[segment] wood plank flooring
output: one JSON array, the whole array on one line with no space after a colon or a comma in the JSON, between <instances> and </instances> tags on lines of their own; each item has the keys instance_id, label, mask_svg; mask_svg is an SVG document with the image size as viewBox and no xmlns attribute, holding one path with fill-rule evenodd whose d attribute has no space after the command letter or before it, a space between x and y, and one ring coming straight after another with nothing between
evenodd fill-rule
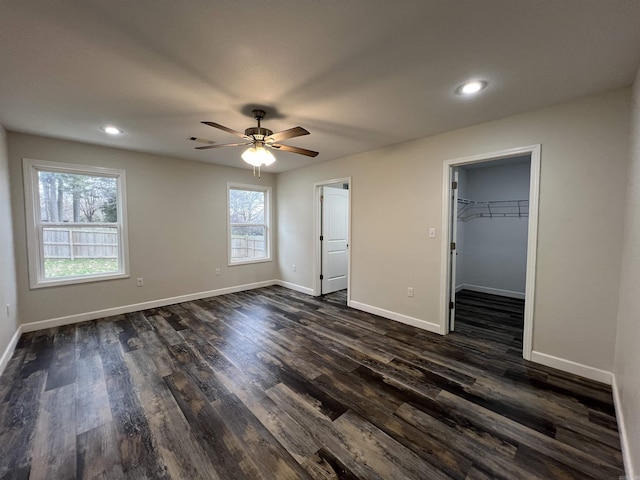
<instances>
[{"instance_id":1,"label":"wood plank flooring","mask_svg":"<svg viewBox=\"0 0 640 480\"><path fill-rule=\"evenodd\" d=\"M314 298L279 287L268 287L23 335L0 381L0 478L95 479L475 479L615 479L624 474L610 387L521 360L523 302L463 291L458 297L456 332L443 337L345 307L344 293Z\"/></svg>"}]
</instances>

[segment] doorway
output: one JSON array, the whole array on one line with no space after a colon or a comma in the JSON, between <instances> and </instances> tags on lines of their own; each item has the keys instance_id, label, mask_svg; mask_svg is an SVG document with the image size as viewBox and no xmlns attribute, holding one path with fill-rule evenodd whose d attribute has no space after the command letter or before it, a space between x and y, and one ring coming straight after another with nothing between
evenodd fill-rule
<instances>
[{"instance_id":1,"label":"doorway","mask_svg":"<svg viewBox=\"0 0 640 480\"><path fill-rule=\"evenodd\" d=\"M443 228L442 265L443 289L441 315L441 333L446 334L455 330L456 302L456 291L463 289L478 292L482 294L524 299L524 326L522 346L523 359L530 359L532 347L533 315L535 279L540 159L540 145L535 145L482 155L451 160L444 163L443 180L444 203L443 208ZM489 174L498 172L504 177L488 181ZM473 178L475 182L466 182L467 178ZM463 271L467 276L462 280Z\"/></svg>"},{"instance_id":2,"label":"doorway","mask_svg":"<svg viewBox=\"0 0 640 480\"><path fill-rule=\"evenodd\" d=\"M350 264L350 198L351 194L350 183L350 178L342 178L314 184L315 192L316 233L315 264L315 277L314 296L333 294L346 299L344 303L349 304Z\"/></svg>"}]
</instances>

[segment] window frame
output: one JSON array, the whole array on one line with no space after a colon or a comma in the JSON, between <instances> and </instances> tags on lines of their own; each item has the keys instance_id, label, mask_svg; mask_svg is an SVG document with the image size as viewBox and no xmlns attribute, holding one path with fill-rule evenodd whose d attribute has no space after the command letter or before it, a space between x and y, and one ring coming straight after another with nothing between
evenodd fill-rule
<instances>
[{"instance_id":1,"label":"window frame","mask_svg":"<svg viewBox=\"0 0 640 480\"><path fill-rule=\"evenodd\" d=\"M130 278L129 263L126 197L126 170L23 158L23 172L27 244L27 251L29 284L31 289L87 283L109 280ZM41 217L41 210L38 171L96 176L116 178L117 217L118 221L113 223L79 223L71 222L43 223ZM58 223L67 227L79 226L84 228L89 225L100 226L116 227L118 234L118 272L113 272L70 277L50 278L45 278L44 263L44 247L42 231L45 226L57 227Z\"/></svg>"},{"instance_id":2,"label":"window frame","mask_svg":"<svg viewBox=\"0 0 640 480\"><path fill-rule=\"evenodd\" d=\"M272 188L269 186L228 182L226 195L227 199L227 210L226 214L227 220L227 264L229 267L234 266L261 263L272 261L272 254L271 247L272 243L271 232L271 194ZM235 261L232 260L232 240L231 238L232 226L264 226L265 230L265 247L266 253L265 258ZM231 190L240 190L264 192L264 224L231 224L231 203L230 198Z\"/></svg>"}]
</instances>

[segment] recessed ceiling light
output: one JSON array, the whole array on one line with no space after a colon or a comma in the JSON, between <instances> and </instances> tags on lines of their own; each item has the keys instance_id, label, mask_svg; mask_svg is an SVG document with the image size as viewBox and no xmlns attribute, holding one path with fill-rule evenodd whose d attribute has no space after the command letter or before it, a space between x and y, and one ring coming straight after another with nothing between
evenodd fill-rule
<instances>
[{"instance_id":1,"label":"recessed ceiling light","mask_svg":"<svg viewBox=\"0 0 640 480\"><path fill-rule=\"evenodd\" d=\"M123 131L116 127L115 126L107 125L100 128L106 133L112 135L118 135L123 133Z\"/></svg>"},{"instance_id":2,"label":"recessed ceiling light","mask_svg":"<svg viewBox=\"0 0 640 480\"><path fill-rule=\"evenodd\" d=\"M471 95L477 93L482 90L487 86L487 81L482 81L477 80L473 81L470 81L463 84L457 88L456 93L463 95Z\"/></svg>"}]
</instances>

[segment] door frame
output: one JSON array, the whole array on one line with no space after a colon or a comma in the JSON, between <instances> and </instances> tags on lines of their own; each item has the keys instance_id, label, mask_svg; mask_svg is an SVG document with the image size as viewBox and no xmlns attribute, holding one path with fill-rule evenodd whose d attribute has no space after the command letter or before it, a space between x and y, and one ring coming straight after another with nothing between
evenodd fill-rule
<instances>
[{"instance_id":1,"label":"door frame","mask_svg":"<svg viewBox=\"0 0 640 480\"><path fill-rule=\"evenodd\" d=\"M454 306L450 308L448 317L449 321L448 331L455 331L455 308L456 286L454 280L457 275L457 250L449 249L449 283L449 302ZM458 207L457 203L459 196L459 188L451 189L450 204L450 213L449 232L451 236L457 243L458 233L457 217ZM459 173L456 166L451 166L451 182L459 182ZM456 221L452 220L456 217Z\"/></svg>"},{"instance_id":2,"label":"door frame","mask_svg":"<svg viewBox=\"0 0 640 480\"><path fill-rule=\"evenodd\" d=\"M316 182L313 184L314 192L314 232L313 239L314 245L313 250L314 254L313 271L313 296L320 296L322 287L320 277L320 273L322 269L321 260L321 243L319 239L321 234L322 208L320 199L322 187L339 183L348 184L349 188L348 203L348 215L347 236L348 240L347 257L347 306L349 306L351 301L351 251L352 247L351 238L351 225L352 217L351 213L352 209L351 205L352 195L352 181L350 176Z\"/></svg>"},{"instance_id":3,"label":"door frame","mask_svg":"<svg viewBox=\"0 0 640 480\"><path fill-rule=\"evenodd\" d=\"M441 256L441 295L440 316L441 334L445 335L449 333L449 303L451 283L450 272L450 244L453 240L451 236L451 191L452 171L453 167L530 154L531 158L530 169L529 204L525 299L523 342L523 359L531 360L533 337L537 245L540 173L541 144L526 146L443 161L442 233Z\"/></svg>"}]
</instances>

